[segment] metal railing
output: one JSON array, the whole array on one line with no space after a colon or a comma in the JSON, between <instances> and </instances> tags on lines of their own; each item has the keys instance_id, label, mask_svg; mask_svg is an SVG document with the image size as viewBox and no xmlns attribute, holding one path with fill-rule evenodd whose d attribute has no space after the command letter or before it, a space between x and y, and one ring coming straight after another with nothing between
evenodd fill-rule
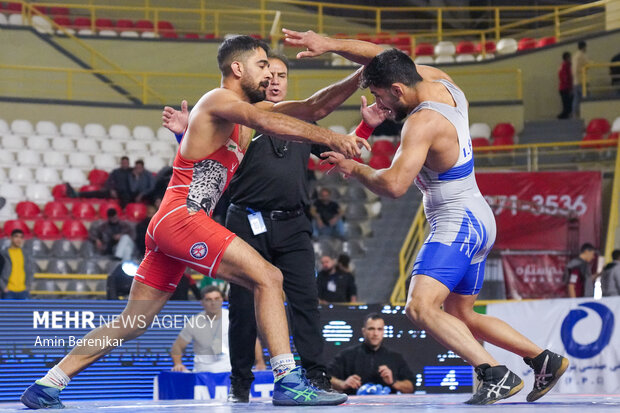
<instances>
[{"instance_id":1,"label":"metal railing","mask_svg":"<svg viewBox=\"0 0 620 413\"><path fill-rule=\"evenodd\" d=\"M618 202L620 197L620 140L612 141L603 139L590 141L547 143L480 147L474 148L477 171L502 170L525 170L529 171L579 169L584 170L594 169L614 171L614 180L605 248L605 256L608 261L615 246L615 231L619 222ZM391 305L404 305L407 297L407 292L405 288L406 281L411 272L418 252L427 236L428 226L421 205L415 216L399 253L399 276L394 286L390 299ZM496 160L495 165L489 165L482 160ZM525 162L518 160L519 156L525 156Z\"/></svg>"},{"instance_id":2,"label":"metal railing","mask_svg":"<svg viewBox=\"0 0 620 413\"><path fill-rule=\"evenodd\" d=\"M3 96L92 101L97 102L117 102L125 100L114 89L105 87L100 88L101 92L93 93L94 76L103 76L113 78L134 78L138 84L131 90L142 104L177 104L183 99L193 102L197 101L203 93L220 85L220 74L190 73L146 72L33 66L0 64L0 84ZM476 70L449 70L448 72L463 88L472 102L481 101L489 102L503 100L522 100L522 74L520 69L478 69ZM289 79L289 98L294 100L306 98L319 89L331 83L339 80L344 76L342 70L328 73L304 74L290 74ZM357 105L360 98L352 98L347 102ZM485 88L480 87L480 83L483 78ZM106 86L97 81L97 85Z\"/></svg>"},{"instance_id":3,"label":"metal railing","mask_svg":"<svg viewBox=\"0 0 620 413\"><path fill-rule=\"evenodd\" d=\"M282 12L281 25L296 30L312 29L320 33L334 34L341 33L353 35L362 30L381 35L386 26L401 28L392 31L411 35L413 41L443 40L447 38L464 37L482 41L518 35L535 37L542 36L554 36L558 39L570 37L604 29L604 10L609 0L602 0L580 5L476 7L378 7L295 0L257 0L235 1L219 4L214 10L206 0L177 2L179 7L155 6L158 2L153 0L130 1L118 6L102 0L91 0L89 4L64 2L32 2L32 6L65 7L71 9L73 14L89 16L95 30L95 19L115 17L152 20L155 24L154 32L158 33L157 22L161 20L173 21L178 32L209 32L219 36L225 33L256 33L265 38L269 35L270 24L277 10Z\"/></svg>"},{"instance_id":4,"label":"metal railing","mask_svg":"<svg viewBox=\"0 0 620 413\"><path fill-rule=\"evenodd\" d=\"M602 97L606 96L620 98L620 62L591 62L584 66L580 75L581 80L582 94L583 97Z\"/></svg>"}]
</instances>

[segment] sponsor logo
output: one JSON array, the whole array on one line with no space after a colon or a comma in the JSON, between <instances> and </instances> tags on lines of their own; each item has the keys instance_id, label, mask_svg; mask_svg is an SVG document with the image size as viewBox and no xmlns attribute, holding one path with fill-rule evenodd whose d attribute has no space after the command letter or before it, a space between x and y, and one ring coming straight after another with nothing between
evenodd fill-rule
<instances>
[{"instance_id":1,"label":"sponsor logo","mask_svg":"<svg viewBox=\"0 0 620 413\"><path fill-rule=\"evenodd\" d=\"M198 259L199 260L205 258L207 254L208 250L208 248L205 242L198 242L194 244L193 244L190 249L190 254L194 259Z\"/></svg>"},{"instance_id":2,"label":"sponsor logo","mask_svg":"<svg viewBox=\"0 0 620 413\"><path fill-rule=\"evenodd\" d=\"M588 312L582 309L575 309L571 310L564 320L561 327L561 338L567 352L571 356L582 359L592 358L600 353L609 343L613 333L614 325L614 316L611 310L606 306L602 304L594 302L589 302L578 305L594 311L601 318L602 324L600 333L597 339L591 343L583 344L576 341L573 337L573 330L576 324L581 320L588 317Z\"/></svg>"}]
</instances>

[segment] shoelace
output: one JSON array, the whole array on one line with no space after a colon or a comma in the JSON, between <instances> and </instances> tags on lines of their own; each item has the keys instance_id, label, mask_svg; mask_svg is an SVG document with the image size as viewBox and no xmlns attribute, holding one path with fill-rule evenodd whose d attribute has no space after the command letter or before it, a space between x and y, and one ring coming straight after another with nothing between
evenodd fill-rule
<instances>
[{"instance_id":1,"label":"shoelace","mask_svg":"<svg viewBox=\"0 0 620 413\"><path fill-rule=\"evenodd\" d=\"M306 370L302 368L301 370L303 383L312 390L316 392L321 391L321 390L314 386L306 376Z\"/></svg>"}]
</instances>

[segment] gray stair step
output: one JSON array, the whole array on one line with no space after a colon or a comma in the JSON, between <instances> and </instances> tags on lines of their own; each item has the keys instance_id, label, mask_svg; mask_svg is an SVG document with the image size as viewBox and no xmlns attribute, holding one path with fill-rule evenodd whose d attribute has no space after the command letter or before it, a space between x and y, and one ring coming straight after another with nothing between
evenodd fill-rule
<instances>
[{"instance_id":1,"label":"gray stair step","mask_svg":"<svg viewBox=\"0 0 620 413\"><path fill-rule=\"evenodd\" d=\"M522 144L530 143L551 142L576 141L581 140L585 129L582 119L566 119L564 120L556 120L530 121L526 122L523 131L519 133L519 143Z\"/></svg>"}]
</instances>

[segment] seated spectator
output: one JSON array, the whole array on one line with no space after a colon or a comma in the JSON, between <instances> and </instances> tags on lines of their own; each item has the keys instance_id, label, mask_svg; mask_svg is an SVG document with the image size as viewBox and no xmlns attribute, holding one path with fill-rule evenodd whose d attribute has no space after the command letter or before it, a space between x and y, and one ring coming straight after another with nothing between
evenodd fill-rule
<instances>
[{"instance_id":1,"label":"seated spectator","mask_svg":"<svg viewBox=\"0 0 620 413\"><path fill-rule=\"evenodd\" d=\"M98 224L92 225L90 229L90 240L94 243L97 250L100 254L107 255L111 255L123 261L128 261L132 258L135 248L133 228L126 222L120 221L117 211L111 207L107 212L107 220Z\"/></svg>"},{"instance_id":2,"label":"seated spectator","mask_svg":"<svg viewBox=\"0 0 620 413\"><path fill-rule=\"evenodd\" d=\"M147 230L149 224L151 219L155 214L157 210L154 205L147 205L146 210L146 217L136 225L135 231L136 233L136 243L135 241L136 249L136 254L141 257L143 257L145 253L145 242Z\"/></svg>"},{"instance_id":3,"label":"seated spectator","mask_svg":"<svg viewBox=\"0 0 620 413\"><path fill-rule=\"evenodd\" d=\"M319 192L318 198L313 204L310 211L313 218L314 236L326 235L338 237L344 240L344 235L343 212L339 204L331 199L331 190L327 188L322 188Z\"/></svg>"},{"instance_id":4,"label":"seated spectator","mask_svg":"<svg viewBox=\"0 0 620 413\"><path fill-rule=\"evenodd\" d=\"M567 296L572 298L579 297L593 297L593 286L594 282L591 271L591 264L596 256L596 251L593 245L589 243L584 243L581 247L579 256L569 261L565 270L564 281L567 286Z\"/></svg>"},{"instance_id":5,"label":"seated spectator","mask_svg":"<svg viewBox=\"0 0 620 413\"><path fill-rule=\"evenodd\" d=\"M602 272L601 276L601 280L602 296L620 296L620 250L614 250L612 253L612 262L606 265Z\"/></svg>"},{"instance_id":6,"label":"seated spectator","mask_svg":"<svg viewBox=\"0 0 620 413\"><path fill-rule=\"evenodd\" d=\"M137 160L132 171L129 175L129 184L130 198L131 202L142 202L146 196L150 195L155 185L155 179L152 173L144 168L144 160Z\"/></svg>"},{"instance_id":7,"label":"seated spectator","mask_svg":"<svg viewBox=\"0 0 620 413\"><path fill-rule=\"evenodd\" d=\"M83 191L77 192L67 183L67 194L69 197L94 198L111 198L118 199L121 206L123 209L128 203L132 202L132 196L129 185L129 176L132 171L129 164L129 158L124 155L121 159L120 167L113 170L108 177L102 189L97 191Z\"/></svg>"},{"instance_id":8,"label":"seated spectator","mask_svg":"<svg viewBox=\"0 0 620 413\"><path fill-rule=\"evenodd\" d=\"M344 392L348 394L355 394L362 385L369 383L391 388L391 393L414 393L414 376L401 355L386 348L383 344L385 321L379 313L371 313L366 318L362 330L363 342L343 350L337 355L328 368L334 390Z\"/></svg>"},{"instance_id":9,"label":"seated spectator","mask_svg":"<svg viewBox=\"0 0 620 413\"><path fill-rule=\"evenodd\" d=\"M3 299L26 299L30 298L29 291L33 281L34 277L35 262L33 257L23 251L24 239L24 232L20 229L15 229L11 232L10 245L0 251L0 290Z\"/></svg>"},{"instance_id":10,"label":"seated spectator","mask_svg":"<svg viewBox=\"0 0 620 413\"><path fill-rule=\"evenodd\" d=\"M173 168L170 166L165 166L158 172L154 179L154 184L153 189L143 198L143 202L144 201L155 204L157 209L163 198L165 194L167 187L172 176Z\"/></svg>"},{"instance_id":11,"label":"seated spectator","mask_svg":"<svg viewBox=\"0 0 620 413\"><path fill-rule=\"evenodd\" d=\"M321 304L357 302L356 296L357 292L353 275L349 271L349 263L350 259L346 254L341 254L337 263L330 257L326 255L321 258L321 270L317 276L317 283L319 302Z\"/></svg>"},{"instance_id":12,"label":"seated spectator","mask_svg":"<svg viewBox=\"0 0 620 413\"><path fill-rule=\"evenodd\" d=\"M201 292L202 296L201 303L204 310L191 318L179 334L172 347L171 354L174 364L172 371L189 372L182 362L182 356L188 344L193 341L194 357L194 372L209 372L218 373L231 371L229 356L228 333L228 310L222 308L224 297L223 291L214 286L204 287Z\"/></svg>"}]
</instances>

